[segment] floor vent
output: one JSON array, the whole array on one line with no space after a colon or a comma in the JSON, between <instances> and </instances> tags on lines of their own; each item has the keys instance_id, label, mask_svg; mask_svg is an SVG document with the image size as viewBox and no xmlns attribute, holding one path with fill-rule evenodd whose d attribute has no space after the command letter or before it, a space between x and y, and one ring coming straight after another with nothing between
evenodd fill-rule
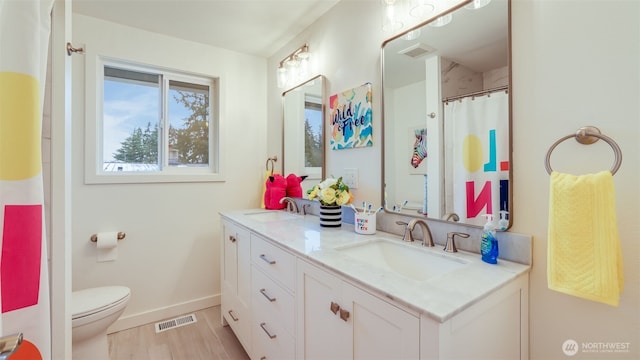
<instances>
[{"instance_id":1,"label":"floor vent","mask_svg":"<svg viewBox=\"0 0 640 360\"><path fill-rule=\"evenodd\" d=\"M180 317L156 323L155 326L155 332L158 333L171 329L191 324L197 322L195 314L188 314Z\"/></svg>"}]
</instances>

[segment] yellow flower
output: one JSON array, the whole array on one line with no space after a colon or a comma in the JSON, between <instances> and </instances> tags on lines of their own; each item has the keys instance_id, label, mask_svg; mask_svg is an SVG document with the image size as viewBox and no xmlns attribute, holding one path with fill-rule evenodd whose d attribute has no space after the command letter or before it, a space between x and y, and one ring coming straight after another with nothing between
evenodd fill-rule
<instances>
[{"instance_id":1,"label":"yellow flower","mask_svg":"<svg viewBox=\"0 0 640 360\"><path fill-rule=\"evenodd\" d=\"M307 191L307 196L309 200L319 199L322 205L343 205L350 204L354 199L353 194L349 191L349 187L342 182L342 178L340 176L337 180L333 178L328 178L316 185L311 189Z\"/></svg>"},{"instance_id":2,"label":"yellow flower","mask_svg":"<svg viewBox=\"0 0 640 360\"><path fill-rule=\"evenodd\" d=\"M308 193L308 199L312 200L316 198L318 195L319 190L319 186L317 185L316 184Z\"/></svg>"},{"instance_id":3,"label":"yellow flower","mask_svg":"<svg viewBox=\"0 0 640 360\"><path fill-rule=\"evenodd\" d=\"M338 196L336 200L336 202L338 205L342 205L349 204L351 199L351 195L350 192L346 191L342 191Z\"/></svg>"},{"instance_id":4,"label":"yellow flower","mask_svg":"<svg viewBox=\"0 0 640 360\"><path fill-rule=\"evenodd\" d=\"M320 193L321 199L325 204L332 204L336 202L336 191L332 188L328 188L322 189Z\"/></svg>"}]
</instances>

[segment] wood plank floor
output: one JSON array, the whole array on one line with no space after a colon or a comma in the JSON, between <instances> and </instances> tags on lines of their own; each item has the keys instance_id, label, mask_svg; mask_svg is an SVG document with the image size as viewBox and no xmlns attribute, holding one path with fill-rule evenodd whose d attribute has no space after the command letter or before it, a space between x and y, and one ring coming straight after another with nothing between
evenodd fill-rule
<instances>
[{"instance_id":1,"label":"wood plank floor","mask_svg":"<svg viewBox=\"0 0 640 360\"><path fill-rule=\"evenodd\" d=\"M132 359L139 360L243 360L248 360L249 357L229 327L223 327L221 323L220 305L195 312L197 323L191 324L167 330L156 334L154 324L149 324L108 335L110 360L118 360Z\"/></svg>"}]
</instances>

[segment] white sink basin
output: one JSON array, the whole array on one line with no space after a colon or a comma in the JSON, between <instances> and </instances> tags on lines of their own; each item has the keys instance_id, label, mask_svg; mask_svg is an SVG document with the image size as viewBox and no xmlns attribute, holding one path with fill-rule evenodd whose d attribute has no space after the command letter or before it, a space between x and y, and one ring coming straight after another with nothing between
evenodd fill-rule
<instances>
[{"instance_id":1,"label":"white sink basin","mask_svg":"<svg viewBox=\"0 0 640 360\"><path fill-rule=\"evenodd\" d=\"M262 222L268 222L284 220L290 220L298 218L299 215L283 211L275 210L270 211L263 211L248 213L243 214L254 220Z\"/></svg>"},{"instance_id":2,"label":"white sink basin","mask_svg":"<svg viewBox=\"0 0 640 360\"><path fill-rule=\"evenodd\" d=\"M464 260L443 254L441 255L425 249L396 241L384 239L374 239L363 243L341 246L335 249L336 250L359 261L378 268L392 272L419 281L423 281L435 276L441 275L463 267L468 263Z\"/></svg>"}]
</instances>

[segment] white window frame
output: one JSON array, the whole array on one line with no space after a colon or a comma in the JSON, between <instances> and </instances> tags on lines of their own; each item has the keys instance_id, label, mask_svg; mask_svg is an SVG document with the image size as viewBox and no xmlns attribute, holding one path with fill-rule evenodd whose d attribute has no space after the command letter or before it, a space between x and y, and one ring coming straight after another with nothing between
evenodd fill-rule
<instances>
[{"instance_id":1,"label":"white window frame","mask_svg":"<svg viewBox=\"0 0 640 360\"><path fill-rule=\"evenodd\" d=\"M86 93L85 108L85 184L141 183L192 182L206 182L225 181L222 173L221 152L223 148L220 127L220 97L221 89L220 79L214 76L197 74L155 66L139 64L123 60L114 59L98 55L88 55L85 70ZM103 130L104 70L104 66L108 66L146 73L155 73L162 74L160 88L169 90L169 81L178 81L209 86L209 163L207 167L184 167L168 166L168 156L158 154L163 163L160 171L146 172L137 171L115 172L108 172L103 170ZM158 125L162 135L162 147L164 153L168 140L168 122L166 118L168 103L163 101L162 117Z\"/></svg>"}]
</instances>

